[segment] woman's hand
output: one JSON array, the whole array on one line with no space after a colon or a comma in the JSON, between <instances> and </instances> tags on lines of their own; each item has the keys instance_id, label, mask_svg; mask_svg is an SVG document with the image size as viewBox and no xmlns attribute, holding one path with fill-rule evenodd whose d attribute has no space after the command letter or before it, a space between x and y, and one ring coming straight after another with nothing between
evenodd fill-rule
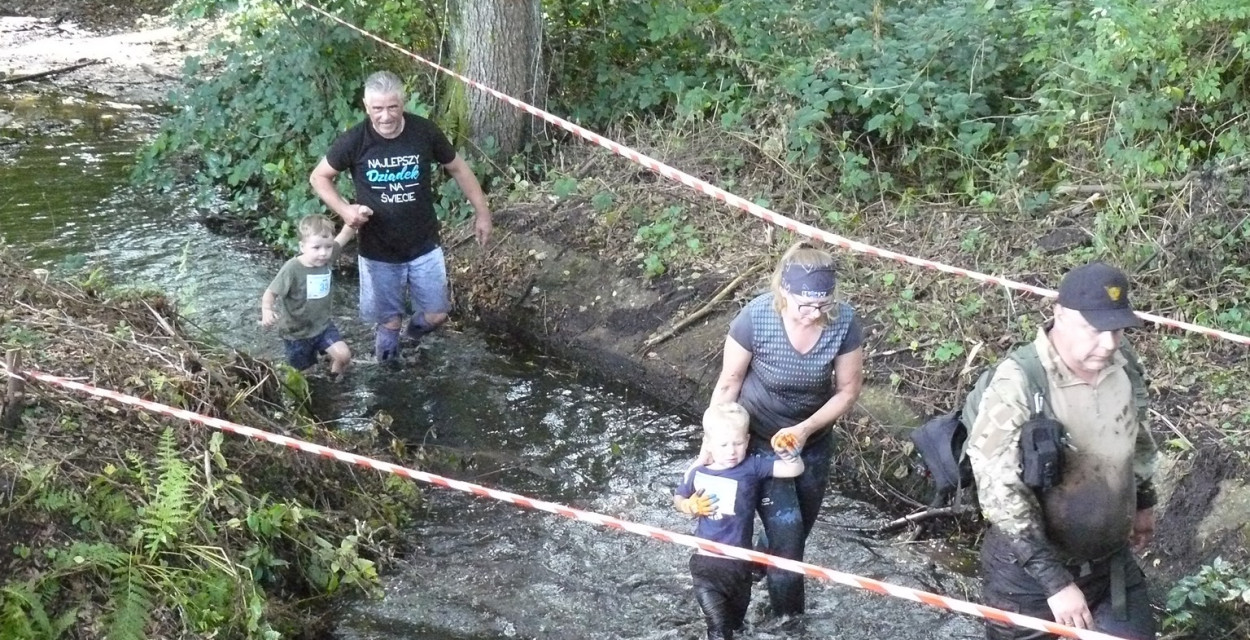
<instances>
[{"instance_id":1,"label":"woman's hand","mask_svg":"<svg viewBox=\"0 0 1250 640\"><path fill-rule=\"evenodd\" d=\"M807 440L807 430L797 425L779 430L770 441L774 451L780 458L793 458L798 456Z\"/></svg>"},{"instance_id":2,"label":"woman's hand","mask_svg":"<svg viewBox=\"0 0 1250 640\"><path fill-rule=\"evenodd\" d=\"M711 452L704 445L700 451L699 455L696 459L695 464L699 466L705 466L710 464L714 461Z\"/></svg>"}]
</instances>

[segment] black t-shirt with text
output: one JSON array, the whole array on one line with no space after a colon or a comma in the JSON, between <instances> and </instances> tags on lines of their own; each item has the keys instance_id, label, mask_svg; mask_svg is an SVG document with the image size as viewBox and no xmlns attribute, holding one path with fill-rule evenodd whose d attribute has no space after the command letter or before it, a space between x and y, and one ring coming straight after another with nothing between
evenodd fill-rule
<instances>
[{"instance_id":1,"label":"black t-shirt with text","mask_svg":"<svg viewBox=\"0 0 1250 640\"><path fill-rule=\"evenodd\" d=\"M338 136L326 155L327 163L337 171L350 173L356 192L356 202L372 209L374 213L359 232L359 252L362 257L382 262L397 263L409 261L435 248L439 243L438 223L434 212L430 178L434 163L447 164L455 160L456 152L443 133L428 119L405 112L404 126L399 136L390 140L378 134L367 119Z\"/></svg>"}]
</instances>

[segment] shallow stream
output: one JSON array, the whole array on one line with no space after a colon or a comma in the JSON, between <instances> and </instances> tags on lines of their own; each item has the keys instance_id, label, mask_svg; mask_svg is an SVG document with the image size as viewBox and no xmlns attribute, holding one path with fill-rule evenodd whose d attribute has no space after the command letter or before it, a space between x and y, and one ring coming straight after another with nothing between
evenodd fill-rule
<instances>
[{"instance_id":1,"label":"shallow stream","mask_svg":"<svg viewBox=\"0 0 1250 640\"><path fill-rule=\"evenodd\" d=\"M695 450L693 424L658 409L626 389L587 381L560 365L468 329L442 332L408 353L401 368L377 367L360 354L354 371L339 386L316 380L320 416L350 430L382 410L395 418L394 430L451 462L451 476L685 533L692 523L671 510L671 491ZM344 639L702 638L702 622L690 592L687 549L441 489L428 489L428 509L411 533L418 550L384 576L385 599L348 602L340 613L337 634ZM245 240L216 235L198 222L205 213L188 205L186 194L159 195L128 186L129 165L159 119L149 110L81 96L0 96L0 139L9 143L0 156L0 237L37 266L66 273L103 266L116 282L154 287L171 294L194 325L227 345L268 357L281 357L280 341L257 326L259 296L283 260ZM837 585L809 581L809 612L803 629L764 620L760 611L767 595L757 586L746 638L865 638L946 639L982 637L980 624L974 619ZM864 503L830 493L821 524L808 542L810 563L959 597L967 581L937 565L922 547L857 537L848 527L881 523L886 517ZM336 279L336 321L354 350L362 354L371 346L370 332L353 317L355 284L349 276Z\"/></svg>"}]
</instances>

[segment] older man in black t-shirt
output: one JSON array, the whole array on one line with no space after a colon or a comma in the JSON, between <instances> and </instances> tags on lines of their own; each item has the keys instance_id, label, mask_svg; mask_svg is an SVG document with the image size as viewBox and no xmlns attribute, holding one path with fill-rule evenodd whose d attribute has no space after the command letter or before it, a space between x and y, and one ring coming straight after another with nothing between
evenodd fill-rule
<instances>
[{"instance_id":1,"label":"older man in black t-shirt","mask_svg":"<svg viewBox=\"0 0 1250 640\"><path fill-rule=\"evenodd\" d=\"M362 319L376 325L375 354L380 361L397 357L406 292L414 311L405 332L416 340L445 322L450 309L445 262L439 239L439 226L435 215L429 173L437 162L453 177L475 209L475 234L479 244L486 244L493 225L485 195L471 169L432 121L403 111L404 91L400 78L388 71L373 73L365 82L363 101L368 118L339 136L309 177L315 193L349 225L360 228L360 311ZM349 203L336 190L335 179L342 171L349 171L355 188L355 203Z\"/></svg>"}]
</instances>

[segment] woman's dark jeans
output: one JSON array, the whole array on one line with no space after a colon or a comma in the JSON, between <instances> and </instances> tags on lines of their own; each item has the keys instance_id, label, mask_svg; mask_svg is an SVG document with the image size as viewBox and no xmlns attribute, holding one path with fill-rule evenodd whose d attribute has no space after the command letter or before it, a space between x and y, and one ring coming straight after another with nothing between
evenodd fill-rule
<instances>
[{"instance_id":1,"label":"woman's dark jeans","mask_svg":"<svg viewBox=\"0 0 1250 640\"><path fill-rule=\"evenodd\" d=\"M763 523L765 537L759 545L770 554L793 560L803 560L806 540L816 521L828 483L834 438L827 432L814 442L809 441L800 454L805 464L805 471L796 478L771 478L762 483L758 512ZM805 609L805 593L804 576L769 566L767 570L768 589L772 615L800 615ZM752 438L752 453L772 455L772 449L765 440Z\"/></svg>"}]
</instances>

